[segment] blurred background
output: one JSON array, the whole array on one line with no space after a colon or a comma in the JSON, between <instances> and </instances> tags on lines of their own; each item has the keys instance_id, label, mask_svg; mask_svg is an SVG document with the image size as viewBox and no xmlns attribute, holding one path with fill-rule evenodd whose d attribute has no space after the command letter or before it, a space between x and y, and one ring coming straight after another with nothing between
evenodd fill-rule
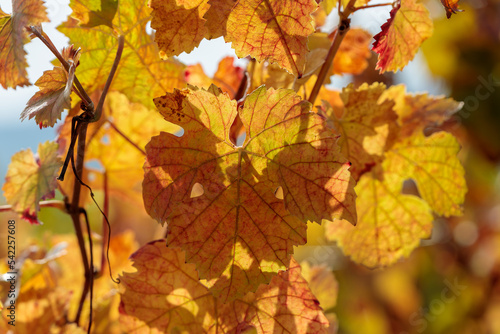
<instances>
[{"instance_id":1,"label":"blurred background","mask_svg":"<svg viewBox=\"0 0 500 334\"><path fill-rule=\"evenodd\" d=\"M356 83L382 81L388 85L405 83L408 92L428 92L433 95L444 94L464 103L464 108L441 127L457 136L462 146L460 157L465 167L469 192L464 207L464 216L447 219L435 217L432 239L422 241L421 246L411 256L388 268L380 270L370 270L353 263L334 245L326 241L321 226L309 223L307 245L296 249L296 259L310 263L327 265L335 274L339 288L336 306L328 310L336 313L339 333L475 333L500 333L500 33L500 0L459 1L463 11L448 19L439 0L426 0L425 4L435 20L434 34L424 45L413 61L402 71L395 74L387 73L381 76L375 70L376 57L372 55L369 68L357 76L333 76L330 87L340 89L350 82ZM20 122L19 116L29 98L39 89L35 86L0 91L0 172L2 185L12 153L29 148L35 152L39 143L56 138L56 127L40 130L33 120ZM32 226L22 221L13 213L0 213L0 238L5 241L6 220L16 218L20 248L55 234L73 233L73 227L70 218L55 209L48 208L41 211L40 220L46 223L41 226ZM123 204L120 198L111 198L110 216L115 223L114 236L132 228L136 242L132 248L162 236L166 231L144 213ZM204 41L193 52L177 57L187 65L201 63L206 74L212 77L220 60L227 56L235 56L230 46L221 39ZM70 12L67 0L46 1L50 23L43 26L44 30L58 47L67 46L67 39L55 29ZM43 72L51 68L52 54L36 40L27 45L30 81L34 83ZM389 6L356 12L351 26L361 26L374 35L389 16ZM96 208L88 205L93 229L100 232L102 220ZM11 1L1 0L0 7L7 13L11 12ZM336 23L334 14L323 29L330 32ZM246 60L236 60L235 65L245 66ZM5 250L0 248L0 257L5 257ZM98 201L102 200L102 193L96 193ZM370 1L371 5L387 1ZM0 205L6 201L1 195Z\"/></svg>"}]
</instances>

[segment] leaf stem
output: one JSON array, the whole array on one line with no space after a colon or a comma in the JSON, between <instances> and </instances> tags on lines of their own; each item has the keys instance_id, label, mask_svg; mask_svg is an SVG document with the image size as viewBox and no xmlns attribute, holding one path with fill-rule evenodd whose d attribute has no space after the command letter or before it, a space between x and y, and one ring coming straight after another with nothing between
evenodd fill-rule
<instances>
[{"instance_id":1,"label":"leaf stem","mask_svg":"<svg viewBox=\"0 0 500 334\"><path fill-rule=\"evenodd\" d=\"M118 39L118 46L116 54L115 59L103 90L98 103L93 117L89 122L94 122L98 120L101 116L104 103L107 93L111 84L121 58L125 40L123 35L120 35Z\"/></svg>"},{"instance_id":2,"label":"leaf stem","mask_svg":"<svg viewBox=\"0 0 500 334\"><path fill-rule=\"evenodd\" d=\"M341 44L343 39L349 30L350 28L350 20L349 16L355 11L354 5L356 0L350 0L346 7L345 6L344 11L339 11L340 21L337 28L333 41L329 50L324 63L319 72L318 77L308 99L309 102L314 105L316 99L329 71L332 64L334 58Z\"/></svg>"}]
</instances>

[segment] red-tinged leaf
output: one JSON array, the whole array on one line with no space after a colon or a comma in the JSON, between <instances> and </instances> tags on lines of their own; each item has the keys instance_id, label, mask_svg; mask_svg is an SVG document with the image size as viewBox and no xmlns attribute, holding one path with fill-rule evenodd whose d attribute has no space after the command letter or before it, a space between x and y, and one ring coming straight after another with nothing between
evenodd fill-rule
<instances>
[{"instance_id":1,"label":"red-tinged leaf","mask_svg":"<svg viewBox=\"0 0 500 334\"><path fill-rule=\"evenodd\" d=\"M387 22L382 25L382 31L374 37L375 41L372 50L379 54L376 69L380 69L381 73L388 71L395 71L400 70L406 66L409 61L413 59L421 44L432 35L433 29L433 24L428 12L424 5L415 1L419 0L399 0L390 13L390 17Z\"/></svg>"},{"instance_id":2,"label":"red-tinged leaf","mask_svg":"<svg viewBox=\"0 0 500 334\"><path fill-rule=\"evenodd\" d=\"M371 268L391 265L403 257L407 257L420 243L420 239L429 237L432 229L433 218L429 205L421 199L412 195L404 195L400 193L402 181L385 175L384 181L379 181L371 172L362 176L355 188L358 198L356 204L359 217L357 226L353 227L345 221L339 220L332 222L326 222L326 236L328 240L336 241L346 255L350 256L352 260Z\"/></svg>"},{"instance_id":3,"label":"red-tinged leaf","mask_svg":"<svg viewBox=\"0 0 500 334\"><path fill-rule=\"evenodd\" d=\"M155 40L160 50L160 56L165 59L169 57L178 55L183 52L190 52L199 45L200 41L205 37L207 31L203 17L209 8L208 0L173 0L171 1L151 0L148 5L153 9L152 14L151 28L156 29Z\"/></svg>"},{"instance_id":4,"label":"red-tinged leaf","mask_svg":"<svg viewBox=\"0 0 500 334\"><path fill-rule=\"evenodd\" d=\"M25 86L30 85L26 72L27 64L25 57L24 45L29 41L28 35L25 30L25 26L30 25L37 25L49 21L46 13L44 4L42 0L12 0L13 14L9 15L0 9L0 83L5 89L9 87L14 88L18 86Z\"/></svg>"},{"instance_id":5,"label":"red-tinged leaf","mask_svg":"<svg viewBox=\"0 0 500 334\"><path fill-rule=\"evenodd\" d=\"M72 48L63 50L63 54L71 57L66 59L70 61L69 73L65 71L62 67L54 67L54 70L45 71L35 84L41 89L28 102L26 107L21 114L22 121L27 117L31 120L34 116L36 123L41 127L53 127L59 118L61 120L61 115L64 109L71 109L71 94L76 67L79 61L79 51L72 52Z\"/></svg>"},{"instance_id":6,"label":"red-tinged leaf","mask_svg":"<svg viewBox=\"0 0 500 334\"><path fill-rule=\"evenodd\" d=\"M305 243L305 220L320 221L324 218L344 218L355 223L353 182L348 171L349 164L339 155L335 135L324 126L324 118L310 111L310 104L303 101L291 90L267 90L263 86L248 96L238 115L235 103L213 86L208 90L183 90L155 99L155 103L165 119L181 125L186 131L181 138L164 133L152 139L146 147L147 158L143 188L144 203L149 214L160 222L168 222L168 242L170 246L181 246L187 253L187 261L196 263L201 277L208 280L212 292L227 302L257 288L262 283L267 283L276 272L287 269L293 246ZM246 131L246 140L240 148L230 141L230 129L236 117L240 117ZM192 189L198 182L203 188L203 195L192 197ZM275 190L282 186L284 200L276 197Z\"/></svg>"},{"instance_id":7,"label":"red-tinged leaf","mask_svg":"<svg viewBox=\"0 0 500 334\"><path fill-rule=\"evenodd\" d=\"M227 32L227 20L234 6L238 0L209 0L208 3L210 7L204 16L206 20L205 25L207 29L207 33L206 38L211 39L217 38L222 36L226 36Z\"/></svg>"},{"instance_id":8,"label":"red-tinged leaf","mask_svg":"<svg viewBox=\"0 0 500 334\"><path fill-rule=\"evenodd\" d=\"M54 191L57 185L56 176L62 164L60 159L57 154L58 144L51 142L47 142L38 146L38 156L34 156L30 149L13 154L6 176L6 181L3 187L4 195L13 210L19 213L25 218L29 219L31 223L39 223L36 217L40 209L39 205L39 201L54 197Z\"/></svg>"},{"instance_id":9,"label":"red-tinged leaf","mask_svg":"<svg viewBox=\"0 0 500 334\"><path fill-rule=\"evenodd\" d=\"M452 14L456 14L457 12L461 12L464 10L460 10L458 7L458 2L461 0L441 0L442 5L444 6L446 11L446 15L448 19L450 18Z\"/></svg>"},{"instance_id":10,"label":"red-tinged leaf","mask_svg":"<svg viewBox=\"0 0 500 334\"><path fill-rule=\"evenodd\" d=\"M268 60L276 63L281 67L298 77L302 77L307 51L307 37L314 32L311 14L316 10L318 6L315 0L286 1L278 0L268 0L264 1L258 0L240 0L235 4L228 17L225 40L231 44L239 58L249 55L260 61Z\"/></svg>"},{"instance_id":11,"label":"red-tinged leaf","mask_svg":"<svg viewBox=\"0 0 500 334\"><path fill-rule=\"evenodd\" d=\"M184 253L177 249L166 247L163 240L148 243L131 256L137 272L123 274L121 289L120 319L127 333L171 333L177 331L191 333L239 333L252 327L260 334L280 332L315 333L326 333L328 323L316 299L310 291L305 280L301 276L300 266L292 259L290 269L286 272L281 272L271 280L269 285L260 286L255 293L248 293L243 297L227 304L213 297L205 286L200 283L194 265L184 263Z\"/></svg>"}]
</instances>

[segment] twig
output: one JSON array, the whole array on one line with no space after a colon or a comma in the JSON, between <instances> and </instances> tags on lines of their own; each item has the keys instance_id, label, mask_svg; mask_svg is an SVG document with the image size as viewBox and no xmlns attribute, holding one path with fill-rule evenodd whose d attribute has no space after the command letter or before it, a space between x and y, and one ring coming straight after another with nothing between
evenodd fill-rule
<instances>
[{"instance_id":1,"label":"twig","mask_svg":"<svg viewBox=\"0 0 500 334\"><path fill-rule=\"evenodd\" d=\"M39 203L39 207L49 207L56 208L64 212L68 212L66 210L65 204L63 201L57 200L49 200L45 201L40 201ZM0 212L5 212L13 210L11 205L1 205L0 208Z\"/></svg>"},{"instance_id":2,"label":"twig","mask_svg":"<svg viewBox=\"0 0 500 334\"><path fill-rule=\"evenodd\" d=\"M363 6L354 8L353 12L364 9L379 7L386 6L394 6L394 2L390 2L392 3L388 3L376 4Z\"/></svg>"},{"instance_id":3,"label":"twig","mask_svg":"<svg viewBox=\"0 0 500 334\"><path fill-rule=\"evenodd\" d=\"M309 102L314 105L316 99L329 71L334 58L341 44L343 39L349 30L350 28L350 20L349 16L355 11L354 5L356 0L350 0L343 12L339 11L340 21L337 29L331 46L329 50L324 63L320 70L319 74L314 86L308 99Z\"/></svg>"}]
</instances>

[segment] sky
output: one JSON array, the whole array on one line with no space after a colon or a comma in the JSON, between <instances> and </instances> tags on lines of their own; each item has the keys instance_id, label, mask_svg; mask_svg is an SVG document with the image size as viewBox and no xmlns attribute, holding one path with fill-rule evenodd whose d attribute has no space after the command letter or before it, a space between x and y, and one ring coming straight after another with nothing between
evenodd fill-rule
<instances>
[{"instance_id":1,"label":"sky","mask_svg":"<svg viewBox=\"0 0 500 334\"><path fill-rule=\"evenodd\" d=\"M39 143L55 139L57 127L40 129L33 120L20 121L19 116L24 109L27 101L39 90L36 86L5 90L0 87L0 187L4 182L4 177L12 155L21 150L30 149L35 153ZM215 73L219 61L226 56L236 57L229 44L221 38L212 41L203 40L198 48L194 49L190 54L183 53L178 58L187 65L201 63L205 71L209 76ZM397 80L406 82L408 91L427 91L434 94L442 94L447 92L442 85L431 77L429 73L425 71L422 54L418 54L416 58L397 76ZM48 0L45 1L50 22L42 25L44 30L59 49L68 45L68 39L55 28L63 22L70 13L69 0ZM44 71L52 69L51 61L55 58L50 51L38 40L34 40L25 46L29 66L28 71L29 82L33 83L41 76ZM378 33L382 24L389 18L389 8L380 7L357 12L353 18L351 26L361 26L373 34ZM349 83L349 76L340 78L336 77L333 81L334 88L341 88ZM11 13L11 0L0 0L0 8L7 13ZM331 29L336 22L334 17L327 22L326 30ZM236 65L245 65L245 60L237 60ZM372 0L373 4L382 2L385 0ZM4 198L0 196L0 203Z\"/></svg>"}]
</instances>

